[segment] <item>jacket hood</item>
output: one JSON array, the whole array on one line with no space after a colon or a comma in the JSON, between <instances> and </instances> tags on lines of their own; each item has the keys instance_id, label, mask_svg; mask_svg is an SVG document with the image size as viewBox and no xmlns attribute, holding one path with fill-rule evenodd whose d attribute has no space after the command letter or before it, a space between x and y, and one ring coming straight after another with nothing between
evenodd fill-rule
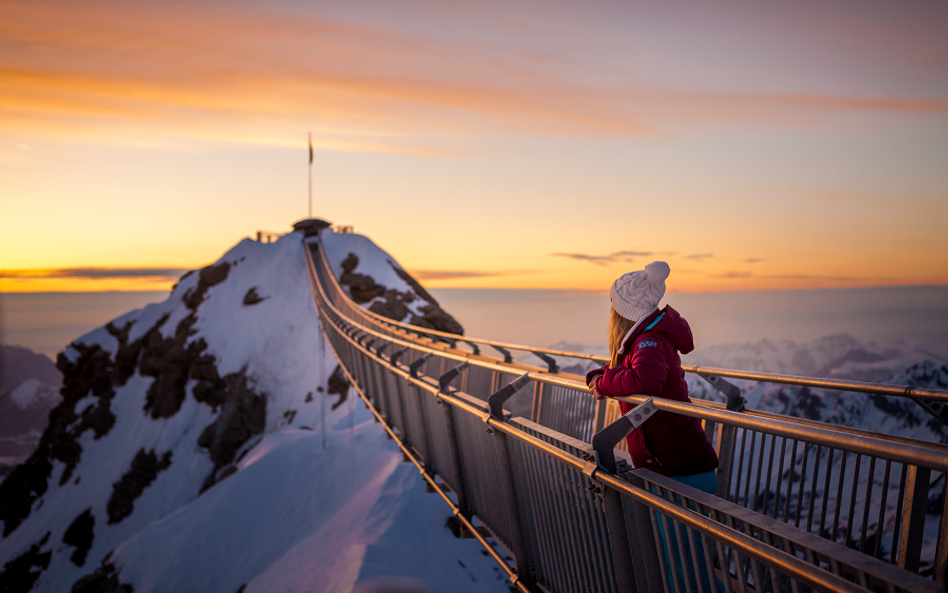
<instances>
[{"instance_id":1,"label":"jacket hood","mask_svg":"<svg viewBox=\"0 0 948 593\"><path fill-rule=\"evenodd\" d=\"M636 326L623 343L623 350L627 350L631 343L644 333L660 333L667 337L681 354L687 354L694 350L694 343L691 329L687 321L675 310L667 304L663 309L657 311L640 322Z\"/></svg>"}]
</instances>

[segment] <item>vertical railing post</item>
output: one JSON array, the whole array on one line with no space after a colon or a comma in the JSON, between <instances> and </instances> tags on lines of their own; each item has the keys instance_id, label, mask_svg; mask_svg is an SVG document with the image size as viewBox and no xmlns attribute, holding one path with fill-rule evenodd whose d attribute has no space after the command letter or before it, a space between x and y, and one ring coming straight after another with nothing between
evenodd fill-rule
<instances>
[{"instance_id":1,"label":"vertical railing post","mask_svg":"<svg viewBox=\"0 0 948 593\"><path fill-rule=\"evenodd\" d=\"M453 406L445 404L440 398L436 398L436 402L442 409L444 416L446 433L449 447L449 454L454 471L453 481L456 489L455 493L458 498L458 507L465 516L469 518L471 514L466 491L458 441L458 434ZM447 391L451 380L459 374L468 363L465 362L444 374L439 379L439 387L442 393Z\"/></svg>"},{"instance_id":2,"label":"vertical railing post","mask_svg":"<svg viewBox=\"0 0 948 593\"><path fill-rule=\"evenodd\" d=\"M935 573L935 580L940 583L945 590L948 591L948 483L947 481L943 489L941 512L936 542L936 551L934 563ZM943 479L948 480L948 476L943 475Z\"/></svg>"},{"instance_id":3,"label":"vertical railing post","mask_svg":"<svg viewBox=\"0 0 948 593\"><path fill-rule=\"evenodd\" d=\"M609 400L607 399L597 400L595 418L593 429L593 435L605 428L605 422Z\"/></svg>"},{"instance_id":4,"label":"vertical railing post","mask_svg":"<svg viewBox=\"0 0 948 593\"><path fill-rule=\"evenodd\" d=\"M727 424L721 423L720 430L720 444L718 452L719 465L717 471L717 486L714 494L720 498L724 499L728 499L731 477L733 468L737 434L737 427Z\"/></svg>"},{"instance_id":5,"label":"vertical railing post","mask_svg":"<svg viewBox=\"0 0 948 593\"><path fill-rule=\"evenodd\" d=\"M903 509L903 515L897 559L897 565L901 568L917 573L919 571L927 502L931 475L931 470L927 468L911 465L908 472L905 495L905 505Z\"/></svg>"},{"instance_id":6,"label":"vertical railing post","mask_svg":"<svg viewBox=\"0 0 948 593\"><path fill-rule=\"evenodd\" d=\"M653 528L651 512L647 506L630 498L625 498L628 529L632 547L635 551L631 553L637 590L641 593L661 590L664 586L661 571L661 566L652 532ZM632 474L629 478L630 483L637 487L645 489L645 484L643 479Z\"/></svg>"},{"instance_id":7,"label":"vertical railing post","mask_svg":"<svg viewBox=\"0 0 948 593\"><path fill-rule=\"evenodd\" d=\"M613 560L617 585L620 592L636 592L645 593L652 590L649 586L649 572L642 566L642 573L636 570L642 562L642 558L635 558L631 546L626 510L623 505L622 494L611 488L603 487L603 506ZM593 447L595 454L595 463L589 462L583 472L594 481L596 472L604 472L615 475L617 471L614 448L627 435L657 412L651 397L596 434L593 439ZM636 530L641 520L648 520L647 514L641 517L639 512L633 508ZM638 536L642 532L636 532L637 545L648 547L648 541Z\"/></svg>"},{"instance_id":8,"label":"vertical railing post","mask_svg":"<svg viewBox=\"0 0 948 593\"><path fill-rule=\"evenodd\" d=\"M504 509L511 527L510 542L517 566L518 579L523 581L529 588L535 580L535 559L534 552L527 543L528 526L525 520L527 516L527 509L523 508L523 501L518 486L513 466L513 456L507 436L503 431L488 429L488 432L493 432L496 448ZM506 386L489 396L488 401L491 419L500 422L504 422L503 404L530 381L529 376L525 374L512 381Z\"/></svg>"},{"instance_id":9,"label":"vertical railing post","mask_svg":"<svg viewBox=\"0 0 948 593\"><path fill-rule=\"evenodd\" d=\"M506 434L500 431L494 431L494 437L497 448L498 468L501 478L505 511L510 521L511 529L511 542L518 569L518 577L528 585L534 582L535 563L533 552L527 544L528 527L525 522L526 510L521 508L521 497L513 468L513 460L510 445Z\"/></svg>"}]
</instances>

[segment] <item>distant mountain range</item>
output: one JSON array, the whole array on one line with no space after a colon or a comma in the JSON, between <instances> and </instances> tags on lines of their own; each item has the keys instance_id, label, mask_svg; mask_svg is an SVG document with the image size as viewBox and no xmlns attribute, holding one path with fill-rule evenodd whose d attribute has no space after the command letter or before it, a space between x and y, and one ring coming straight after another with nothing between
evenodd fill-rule
<instances>
[{"instance_id":1,"label":"distant mountain range","mask_svg":"<svg viewBox=\"0 0 948 593\"><path fill-rule=\"evenodd\" d=\"M753 343L716 345L693 352L683 358L683 364L757 372L948 389L948 337L922 345L912 345L901 341L861 343L852 336L837 334L800 344L789 340L763 340ZM948 442L948 429L909 399L784 386L775 384L728 379L741 388L749 408L872 430L934 442ZM691 398L724 402L724 397L702 378L687 374ZM551 349L606 356L608 352L605 345L558 342ZM557 357L564 371L580 374L599 364Z\"/></svg>"},{"instance_id":2,"label":"distant mountain range","mask_svg":"<svg viewBox=\"0 0 948 593\"><path fill-rule=\"evenodd\" d=\"M59 391L62 381L62 374L48 357L18 346L0 345L0 476L4 476L16 465L26 460L38 444L40 436L46 427L50 410L60 401Z\"/></svg>"}]
</instances>

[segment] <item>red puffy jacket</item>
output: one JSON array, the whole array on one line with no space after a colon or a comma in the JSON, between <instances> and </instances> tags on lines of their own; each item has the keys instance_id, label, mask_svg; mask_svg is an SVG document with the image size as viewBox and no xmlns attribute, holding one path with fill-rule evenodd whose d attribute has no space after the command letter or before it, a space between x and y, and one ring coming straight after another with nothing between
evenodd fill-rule
<instances>
[{"instance_id":1,"label":"red puffy jacket","mask_svg":"<svg viewBox=\"0 0 948 593\"><path fill-rule=\"evenodd\" d=\"M693 337L687 321L669 305L640 322L624 343L624 350L619 365L612 370L607 366L592 371L586 376L587 385L598 375L597 391L607 397L615 397L642 394L690 403L679 352L686 354L694 349ZM660 411L626 437L635 467L647 468L667 476L678 476L702 473L717 469L718 457L696 418ZM634 407L619 401L623 414Z\"/></svg>"}]
</instances>

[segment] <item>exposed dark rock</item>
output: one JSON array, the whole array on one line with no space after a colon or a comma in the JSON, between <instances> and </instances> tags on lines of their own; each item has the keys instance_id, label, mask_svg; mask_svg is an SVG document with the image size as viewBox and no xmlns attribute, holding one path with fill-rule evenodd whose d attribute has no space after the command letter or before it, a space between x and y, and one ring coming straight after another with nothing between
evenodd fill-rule
<instances>
[{"instance_id":1,"label":"exposed dark rock","mask_svg":"<svg viewBox=\"0 0 948 593\"><path fill-rule=\"evenodd\" d=\"M76 548L71 557L71 561L77 566L83 566L89 550L93 544L95 518L93 518L91 506L75 518L65 532L62 541L66 544Z\"/></svg>"},{"instance_id":2,"label":"exposed dark rock","mask_svg":"<svg viewBox=\"0 0 948 593\"><path fill-rule=\"evenodd\" d=\"M221 263L203 268L199 273L199 280L197 284L194 288L187 291L182 300L187 307L194 312L203 301L209 288L222 282L227 278L231 265L229 262L221 262Z\"/></svg>"},{"instance_id":3,"label":"exposed dark rock","mask_svg":"<svg viewBox=\"0 0 948 593\"><path fill-rule=\"evenodd\" d=\"M185 398L185 390L192 360L196 360L207 345L201 340L186 346L187 341L192 334L191 326L197 321L193 313L179 323L173 337L165 338L157 326L148 332L144 337L143 351L139 365L139 373L143 376L155 377L155 381L149 387L144 408L154 419L171 417L178 411Z\"/></svg>"},{"instance_id":4,"label":"exposed dark rock","mask_svg":"<svg viewBox=\"0 0 948 593\"><path fill-rule=\"evenodd\" d=\"M344 274L353 272L358 265L359 261L358 256L350 252L346 258L342 261L340 265L342 270Z\"/></svg>"},{"instance_id":5,"label":"exposed dark rock","mask_svg":"<svg viewBox=\"0 0 948 593\"><path fill-rule=\"evenodd\" d=\"M362 304L370 301L377 297L382 296L385 292L385 287L378 285L372 277L354 272L359 262L358 258L354 253L350 253L341 265L343 271L339 279L340 285L348 287L350 298L357 303Z\"/></svg>"},{"instance_id":6,"label":"exposed dark rock","mask_svg":"<svg viewBox=\"0 0 948 593\"><path fill-rule=\"evenodd\" d=\"M294 420L297 413L297 411L295 410L289 410L284 413L284 419L287 420L287 424L292 424L293 420Z\"/></svg>"},{"instance_id":7,"label":"exposed dark rock","mask_svg":"<svg viewBox=\"0 0 948 593\"><path fill-rule=\"evenodd\" d=\"M51 559L52 551L40 552L41 548L47 543L51 533L47 532L45 536L37 543L32 545L27 552L6 563L0 573L0 590L11 593L25 593L29 591L41 574L48 566Z\"/></svg>"},{"instance_id":8,"label":"exposed dark rock","mask_svg":"<svg viewBox=\"0 0 948 593\"><path fill-rule=\"evenodd\" d=\"M260 297L256 290L256 287L252 287L246 294L243 300L243 305L248 306L253 305L261 302L270 297Z\"/></svg>"},{"instance_id":9,"label":"exposed dark rock","mask_svg":"<svg viewBox=\"0 0 948 593\"><path fill-rule=\"evenodd\" d=\"M217 369L215 357L209 354L203 354L192 363L190 370L190 377L197 381L192 390L194 396L197 401L210 405L215 410L224 403L227 397L227 388L224 382L220 377Z\"/></svg>"},{"instance_id":10,"label":"exposed dark rock","mask_svg":"<svg viewBox=\"0 0 948 593\"><path fill-rule=\"evenodd\" d=\"M388 289L382 295L385 300L378 300L372 303L368 310L396 321L401 321L411 313L406 303L410 303L414 300L414 296L410 293L403 293L393 289Z\"/></svg>"},{"instance_id":11,"label":"exposed dark rock","mask_svg":"<svg viewBox=\"0 0 948 593\"><path fill-rule=\"evenodd\" d=\"M136 455L132 462L130 470L123 475L121 479L113 484L113 492L107 504L107 511L109 516L108 524L117 524L133 512L134 502L157 477L158 473L170 467L172 454L169 450L159 459L154 451L146 451L142 448Z\"/></svg>"},{"instance_id":12,"label":"exposed dark rock","mask_svg":"<svg viewBox=\"0 0 948 593\"><path fill-rule=\"evenodd\" d=\"M463 526L461 522L457 517L452 515L447 517L445 524L445 528L451 531L455 538L461 538Z\"/></svg>"},{"instance_id":13,"label":"exposed dark rock","mask_svg":"<svg viewBox=\"0 0 948 593\"><path fill-rule=\"evenodd\" d=\"M293 227L295 232L303 233L304 237L315 236L322 230L331 226L331 223L325 221L320 219L304 219L294 224Z\"/></svg>"},{"instance_id":14,"label":"exposed dark rock","mask_svg":"<svg viewBox=\"0 0 948 593\"><path fill-rule=\"evenodd\" d=\"M224 376L223 382L225 390L221 412L215 420L205 428L198 440L198 444L208 450L211 458L215 465L214 471L205 483L202 491L215 483L214 473L234 460L237 450L250 438L263 432L266 422L266 395L257 395L249 385L244 371Z\"/></svg>"},{"instance_id":15,"label":"exposed dark rock","mask_svg":"<svg viewBox=\"0 0 948 593\"><path fill-rule=\"evenodd\" d=\"M177 413L186 396L186 385L194 363L198 362L201 367L213 366L214 356L203 354L207 347L203 338L187 344L194 331L192 327L197 320L195 311L203 301L209 288L224 281L227 277L231 264L223 262L216 265L206 267L200 270L198 284L184 295L182 302L193 312L178 323L173 337L165 338L156 326L143 337L143 352L139 366L139 373L144 376L150 376L155 378L146 395L145 411L150 413L153 419L170 417ZM200 384L195 395L200 401L214 402L215 381L210 380ZM210 403L215 407L220 404Z\"/></svg>"},{"instance_id":16,"label":"exposed dark rock","mask_svg":"<svg viewBox=\"0 0 948 593\"><path fill-rule=\"evenodd\" d=\"M454 334L463 335L463 328L455 319L440 308L437 304L431 303L418 308L422 315L413 315L410 324Z\"/></svg>"},{"instance_id":17,"label":"exposed dark rock","mask_svg":"<svg viewBox=\"0 0 948 593\"><path fill-rule=\"evenodd\" d=\"M335 394L340 396L339 400L333 404L331 409L335 410L343 404L347 398L350 385L349 379L345 374L340 365L337 365L330 377L328 381L327 390L329 394Z\"/></svg>"},{"instance_id":18,"label":"exposed dark rock","mask_svg":"<svg viewBox=\"0 0 948 593\"><path fill-rule=\"evenodd\" d=\"M114 360L112 382L114 386L123 386L135 371L142 346L142 339L137 340L131 344L128 343L128 336L134 322L130 321L120 329L110 322L106 327L107 331L119 341ZM167 319L167 314L157 322L160 327Z\"/></svg>"},{"instance_id":19,"label":"exposed dark rock","mask_svg":"<svg viewBox=\"0 0 948 593\"><path fill-rule=\"evenodd\" d=\"M377 300L371 304L368 310L397 321L402 321L411 314L409 323L434 330L463 335L463 327L451 316L442 309L435 300L416 280L390 260L387 261L397 275L407 283L414 292L403 292L393 289L388 289L376 283L372 277L354 272L359 263L358 257L353 253L349 253L345 260L341 263L342 273L339 279L340 285L348 287L350 296L356 303L363 304L382 296L384 300ZM416 295L429 303L417 309L420 314L412 314L407 305L415 301Z\"/></svg>"},{"instance_id":20,"label":"exposed dark rock","mask_svg":"<svg viewBox=\"0 0 948 593\"><path fill-rule=\"evenodd\" d=\"M48 480L52 471L52 465L49 458L49 450L48 445L44 450L37 449L26 462L14 468L5 480L0 485L0 517L4 522L3 537L7 536L18 527L20 523L29 516L34 501L46 492L48 485Z\"/></svg>"},{"instance_id":21,"label":"exposed dark rock","mask_svg":"<svg viewBox=\"0 0 948 593\"><path fill-rule=\"evenodd\" d=\"M313 401L313 394L312 392L308 392L304 400L304 403L309 403Z\"/></svg>"},{"instance_id":22,"label":"exposed dark rock","mask_svg":"<svg viewBox=\"0 0 948 593\"><path fill-rule=\"evenodd\" d=\"M105 561L95 572L80 579L74 584L71 590L72 593L133 593L132 585L120 583L116 569L114 565Z\"/></svg>"}]
</instances>

